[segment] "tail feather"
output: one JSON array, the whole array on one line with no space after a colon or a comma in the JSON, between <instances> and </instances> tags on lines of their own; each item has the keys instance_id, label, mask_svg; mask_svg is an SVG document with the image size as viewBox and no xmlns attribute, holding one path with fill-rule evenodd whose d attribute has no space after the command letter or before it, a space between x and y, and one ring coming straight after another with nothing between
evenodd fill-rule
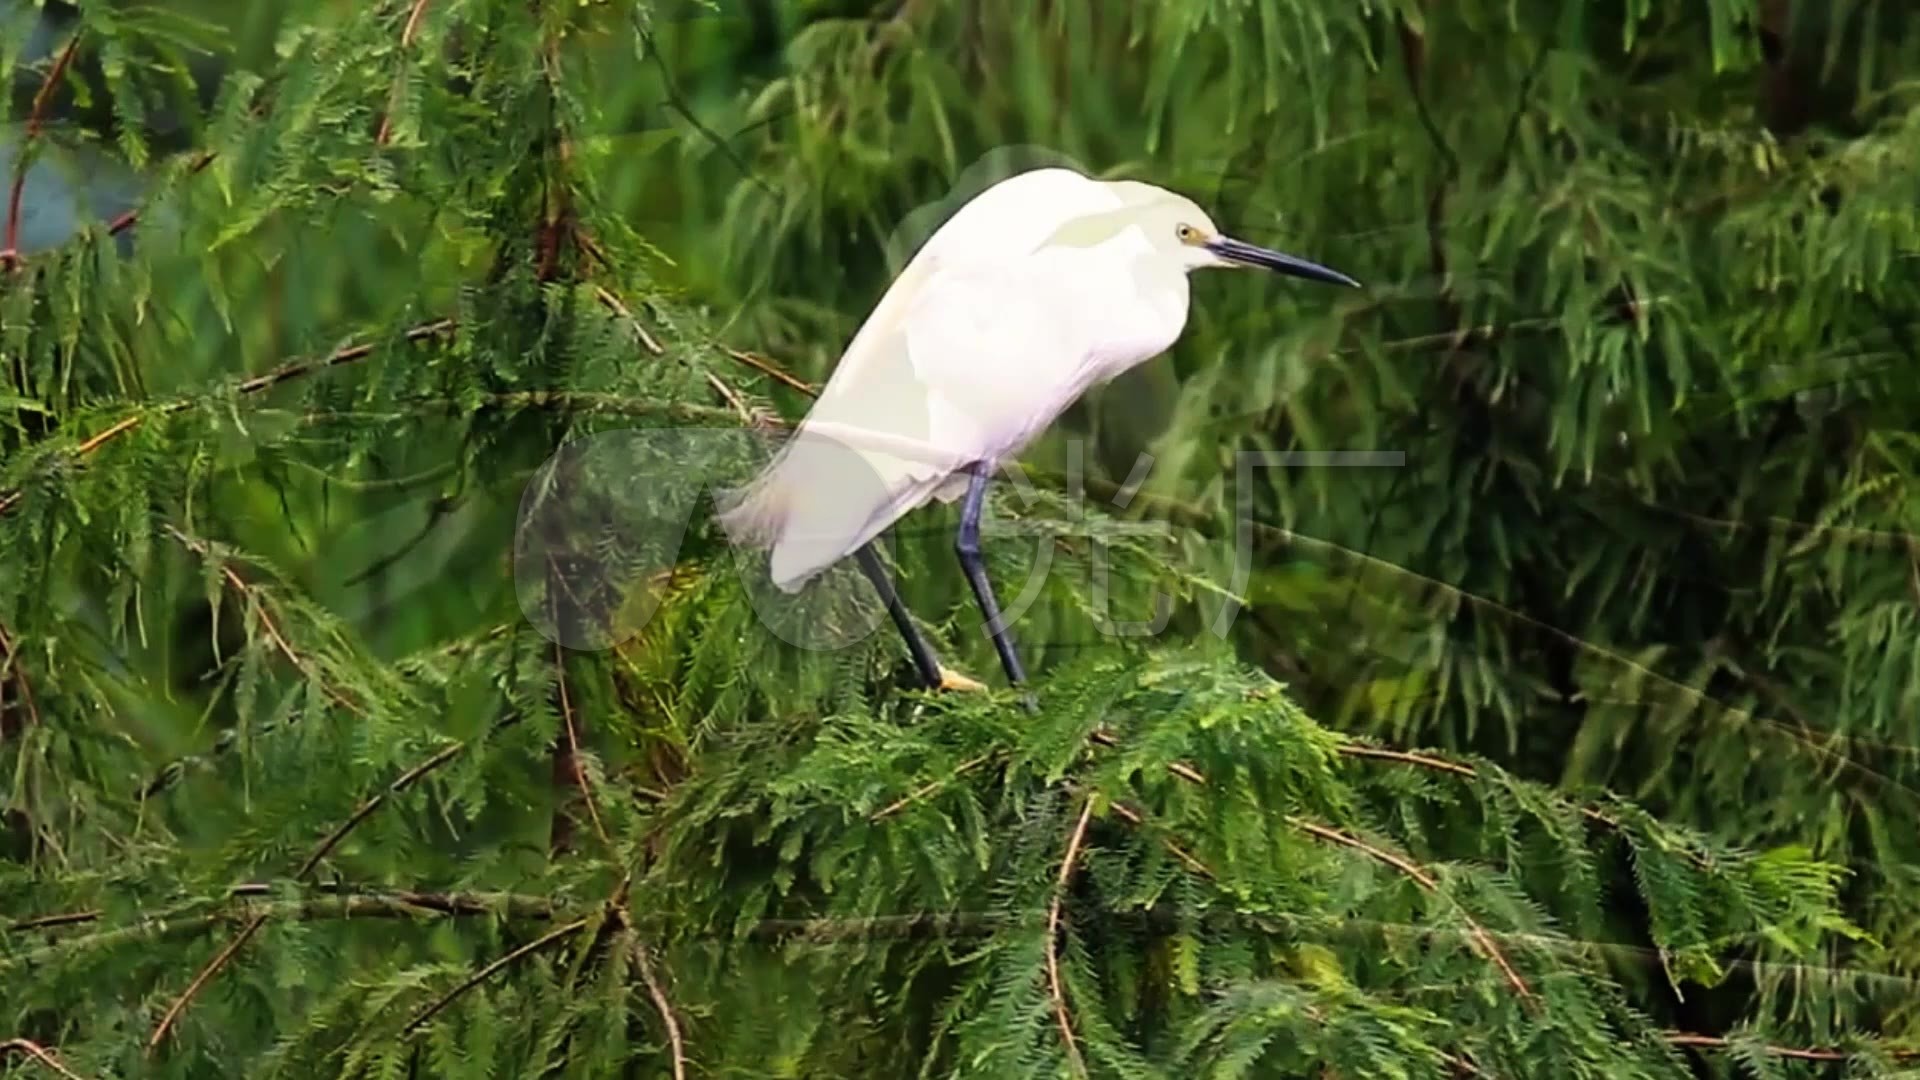
<instances>
[{"instance_id":1,"label":"tail feather","mask_svg":"<svg viewBox=\"0 0 1920 1080\"><path fill-rule=\"evenodd\" d=\"M734 544L756 548L771 548L771 578L778 589L795 594L806 582L875 538L899 518L932 497L951 498L952 474L927 463L875 452L858 453L831 439L802 440L797 438L754 482L720 494L717 520Z\"/></svg>"}]
</instances>

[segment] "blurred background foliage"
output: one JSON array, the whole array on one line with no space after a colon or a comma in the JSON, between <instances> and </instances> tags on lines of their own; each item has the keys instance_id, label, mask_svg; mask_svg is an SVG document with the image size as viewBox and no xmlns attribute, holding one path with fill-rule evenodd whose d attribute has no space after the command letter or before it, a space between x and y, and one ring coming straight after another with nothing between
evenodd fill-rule
<instances>
[{"instance_id":1,"label":"blurred background foliage","mask_svg":"<svg viewBox=\"0 0 1920 1080\"><path fill-rule=\"evenodd\" d=\"M699 755L717 727L861 714L888 695L890 641L831 658L746 640L749 609L702 538L648 629L556 706L552 652L507 557L526 484L556 444L645 401L706 423L798 414L894 271L952 207L1007 173L1053 162L1184 190L1230 231L1349 271L1369 288L1344 296L1243 277L1196 278L1193 323L1173 352L1090 396L1025 462L1044 494L1000 496L1005 513L1057 518L1062 480L1080 474L1108 518L1169 524L1167 544L1141 540L1113 619L1147 618L1155 590L1179 596L1163 640L1206 645L1228 591L1239 598L1228 644L1329 730L1488 762L1570 799L1606 789L1727 849L1845 868L1821 934L1781 917L1735 948L1674 950L1643 866L1614 867L1581 936L1659 946L1595 959L1656 1026L1722 1033L1751 1022L1823 1046L1865 1031L1910 1038L1920 942L1920 680L1915 241L1920 237L1920 25L1893 3L1219 0L1116 4L1055 0L579 3L245 4L192 0L87 7L88 44L38 102L82 15L63 4L0 0L0 70L12 92L0 177L23 176L17 242L35 283L0 298L6 506L0 621L9 643L0 732L10 737L8 917L217 888L250 875L283 876L333 823L447 740L501 741L436 776L432 808L381 810L327 866L354 880L404 879L427 859L443 888L509 889L516 873L577 901L609 891L623 862L536 871L567 829L604 828L694 878L642 798L589 823L537 769L577 707L598 781L650 791L756 764L739 743ZM1072 542L1018 630L1027 658L1075 701L1083 670L1149 647L1104 636L1086 598L1086 552ZM293 1028L344 1031L345 998L282 996L235 976L213 980L221 1018L260 1006L251 1027L190 1026L176 1068L272 1041L299 1072ZM995 671L947 556L949 521L934 512L901 527L902 591L968 671ZM791 1075L912 1052L875 1033L809 1036L774 963L738 1059ZM1405 467L1255 469L1249 575L1236 576L1237 455L1248 450L1403 450ZM102 1048L145 1037L205 953L159 968L89 1034ZM219 388L373 338L378 361L274 397ZM1489 858L1488 824L1444 826L1389 807L1380 822L1433 860ZM469 969L488 949L448 937L380 993ZM186 420L138 424L76 470L63 458L146 403L178 400ZM1701 1070L1823 1069L1752 1047L1685 1058ZM179 759L205 779L167 805L121 797ZM302 938L276 929L268 987L304 986ZM686 902L718 923L777 906L756 892ZM684 796L702 815L758 789L740 779ZM365 714L347 731L306 722L346 697ZM903 992L940 1060L940 1009ZM610 256L535 225L578 219ZM25 723L34 715L112 715L104 729ZM303 783L315 760L342 762L336 791ZM525 396L560 387L579 408L560 417ZM1144 486L1122 507L1112 496L1150 458Z\"/></svg>"}]
</instances>

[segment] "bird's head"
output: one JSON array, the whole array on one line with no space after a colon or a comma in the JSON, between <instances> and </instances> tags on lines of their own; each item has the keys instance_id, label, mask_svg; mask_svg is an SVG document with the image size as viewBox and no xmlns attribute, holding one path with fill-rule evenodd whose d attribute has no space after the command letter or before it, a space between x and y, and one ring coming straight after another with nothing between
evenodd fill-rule
<instances>
[{"instance_id":1,"label":"bird's head","mask_svg":"<svg viewBox=\"0 0 1920 1080\"><path fill-rule=\"evenodd\" d=\"M1347 275L1294 256L1265 248L1223 234L1204 210L1187 197L1147 184L1123 182L1114 185L1126 205L1121 212L1144 233L1154 250L1178 262L1187 271L1204 268L1261 268L1295 277L1358 288L1359 283Z\"/></svg>"}]
</instances>

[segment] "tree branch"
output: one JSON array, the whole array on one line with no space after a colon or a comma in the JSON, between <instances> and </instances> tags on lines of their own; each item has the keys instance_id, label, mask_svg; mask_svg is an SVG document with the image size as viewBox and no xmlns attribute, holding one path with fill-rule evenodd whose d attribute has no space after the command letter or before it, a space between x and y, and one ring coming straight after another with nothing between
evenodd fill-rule
<instances>
[{"instance_id":1,"label":"tree branch","mask_svg":"<svg viewBox=\"0 0 1920 1080\"><path fill-rule=\"evenodd\" d=\"M1858 1055L1849 1051L1827 1048L1800 1048L1771 1044L1763 1044L1764 1051L1771 1056L1807 1061L1838 1062L1850 1060ZM1689 1048L1723 1050L1732 1049L1734 1041L1723 1037L1671 1031L1661 1033L1663 1038L1669 1045ZM1896 1062L1920 1060L1920 1050L1891 1048L1881 1051Z\"/></svg>"},{"instance_id":2,"label":"tree branch","mask_svg":"<svg viewBox=\"0 0 1920 1080\"><path fill-rule=\"evenodd\" d=\"M592 916L577 919L548 933L537 939L511 951L480 969L414 1017L403 1029L402 1034L409 1034L427 1022L460 996L519 959L559 942L586 927L592 922Z\"/></svg>"},{"instance_id":3,"label":"tree branch","mask_svg":"<svg viewBox=\"0 0 1920 1080\"><path fill-rule=\"evenodd\" d=\"M185 1010L198 994L231 960L267 920L267 914L261 913L253 916L236 936L201 968L185 990L171 1004L153 1031L145 1048L145 1054L152 1056L174 1027Z\"/></svg>"},{"instance_id":4,"label":"tree branch","mask_svg":"<svg viewBox=\"0 0 1920 1080\"><path fill-rule=\"evenodd\" d=\"M380 343L370 342L343 348L316 360L289 362L270 372L241 380L232 385L231 392L240 396L255 395L290 381L360 361L378 350ZM79 444L72 453L75 458L85 459L111 441L137 428L150 419L170 416L190 410L201 402L196 398L182 398L127 415ZM449 332L456 326L452 319L438 319L409 328L400 337L410 343ZM0 493L0 516L11 512L24 497L24 489Z\"/></svg>"},{"instance_id":5,"label":"tree branch","mask_svg":"<svg viewBox=\"0 0 1920 1080\"><path fill-rule=\"evenodd\" d=\"M277 649L301 675L316 685L337 704L351 713L364 715L364 710L327 684L313 668L308 660L296 651L281 632L265 600L260 596L258 588L248 583L213 548L207 541L191 536L169 524L162 529L191 551L214 563L227 583L238 593L242 601Z\"/></svg>"},{"instance_id":6,"label":"tree branch","mask_svg":"<svg viewBox=\"0 0 1920 1080\"><path fill-rule=\"evenodd\" d=\"M521 894L464 892L446 893L412 891L345 893L337 896L280 900L257 903L248 899L268 896L273 888L266 884L235 885L227 894L239 904L196 914L182 912L158 915L123 926L61 940L0 960L0 975L20 966L36 968L64 952L81 949L107 949L157 939L192 936L238 920L263 914L270 920L316 921L375 917L416 918L425 913L451 917L499 914L512 918L547 920L557 915L556 905L548 898ZM98 922L105 914L97 909L37 917L12 924L13 933Z\"/></svg>"},{"instance_id":7,"label":"tree branch","mask_svg":"<svg viewBox=\"0 0 1920 1080\"><path fill-rule=\"evenodd\" d=\"M644 943L636 937L632 944L633 958L655 1007L661 1018L669 1042L674 1080L685 1080L685 1050L680 1028L670 1003L659 980L655 974L649 953Z\"/></svg>"},{"instance_id":8,"label":"tree branch","mask_svg":"<svg viewBox=\"0 0 1920 1080\"><path fill-rule=\"evenodd\" d=\"M429 5L429 0L414 0L403 28L400 40L400 48L404 51L412 46L422 20ZM390 139L393 104L382 117L375 136L375 145L384 147ZM405 76L405 61L404 56L401 60L401 70L397 73L390 101L398 101Z\"/></svg>"},{"instance_id":9,"label":"tree branch","mask_svg":"<svg viewBox=\"0 0 1920 1080\"><path fill-rule=\"evenodd\" d=\"M1499 969L1517 994L1525 1001L1533 1002L1536 998L1529 986L1513 967L1485 929L1462 905L1443 889L1432 875L1409 859L1368 843L1357 837L1290 814L1287 819L1290 824L1319 839L1357 850L1403 874L1425 891L1448 902L1468 925L1470 937Z\"/></svg>"},{"instance_id":10,"label":"tree branch","mask_svg":"<svg viewBox=\"0 0 1920 1080\"><path fill-rule=\"evenodd\" d=\"M404 773L389 785L388 789L364 801L343 823L322 839L301 863L294 876L296 881L308 879L323 860L349 833L385 802L388 795L402 791L459 754L468 744L462 741L446 747ZM265 922L268 916L263 912L250 920L229 944L208 963L169 1009L153 1033L147 1048L150 1053L160 1044L181 1013L210 979L220 971ZM517 713L495 724L495 730L518 718Z\"/></svg>"},{"instance_id":11,"label":"tree branch","mask_svg":"<svg viewBox=\"0 0 1920 1080\"><path fill-rule=\"evenodd\" d=\"M17 703L24 711L26 716L25 725L16 724L8 714L13 703L0 699L0 742L24 726L38 726L39 718L33 694L24 668L19 665L15 640L9 633L4 624L0 624L0 661L0 691L11 682L17 694Z\"/></svg>"},{"instance_id":12,"label":"tree branch","mask_svg":"<svg viewBox=\"0 0 1920 1080\"><path fill-rule=\"evenodd\" d=\"M0 237L0 268L11 272L20 266L19 238L24 188L32 157L32 144L42 135L47 111L56 87L70 66L84 34L84 28L76 30L54 62L33 99L19 151L8 199L4 233Z\"/></svg>"},{"instance_id":13,"label":"tree branch","mask_svg":"<svg viewBox=\"0 0 1920 1080\"><path fill-rule=\"evenodd\" d=\"M576 789L586 806L590 821L598 838L611 858L617 858L617 851L607 831L597 808L594 791L580 759L580 747L576 727L576 717L567 686L564 647L555 640L554 651L556 695L563 723L564 755L556 748L555 765L558 779Z\"/></svg>"},{"instance_id":14,"label":"tree branch","mask_svg":"<svg viewBox=\"0 0 1920 1080\"><path fill-rule=\"evenodd\" d=\"M1063 918L1064 897L1092 816L1094 797L1090 793L1083 798L1082 810L1072 831L1057 877L1047 919L1045 956L1050 998L1066 1052L1076 1074L1084 1076L1087 1070L1078 1048L1060 975L1058 938Z\"/></svg>"},{"instance_id":15,"label":"tree branch","mask_svg":"<svg viewBox=\"0 0 1920 1080\"><path fill-rule=\"evenodd\" d=\"M0 1043L0 1056L13 1053L19 1053L34 1059L66 1080L83 1080L80 1076L67 1068L60 1062L52 1051L30 1040L22 1038L15 1038Z\"/></svg>"}]
</instances>

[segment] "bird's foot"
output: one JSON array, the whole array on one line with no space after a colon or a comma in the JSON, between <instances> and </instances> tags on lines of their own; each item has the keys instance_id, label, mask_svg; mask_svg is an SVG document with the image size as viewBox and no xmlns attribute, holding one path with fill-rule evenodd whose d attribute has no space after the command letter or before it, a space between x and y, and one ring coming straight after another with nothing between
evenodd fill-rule
<instances>
[{"instance_id":1,"label":"bird's foot","mask_svg":"<svg viewBox=\"0 0 1920 1080\"><path fill-rule=\"evenodd\" d=\"M988 689L985 685L964 675L953 671L942 664L939 668L940 678L939 689L945 691L956 691L983 692Z\"/></svg>"}]
</instances>

